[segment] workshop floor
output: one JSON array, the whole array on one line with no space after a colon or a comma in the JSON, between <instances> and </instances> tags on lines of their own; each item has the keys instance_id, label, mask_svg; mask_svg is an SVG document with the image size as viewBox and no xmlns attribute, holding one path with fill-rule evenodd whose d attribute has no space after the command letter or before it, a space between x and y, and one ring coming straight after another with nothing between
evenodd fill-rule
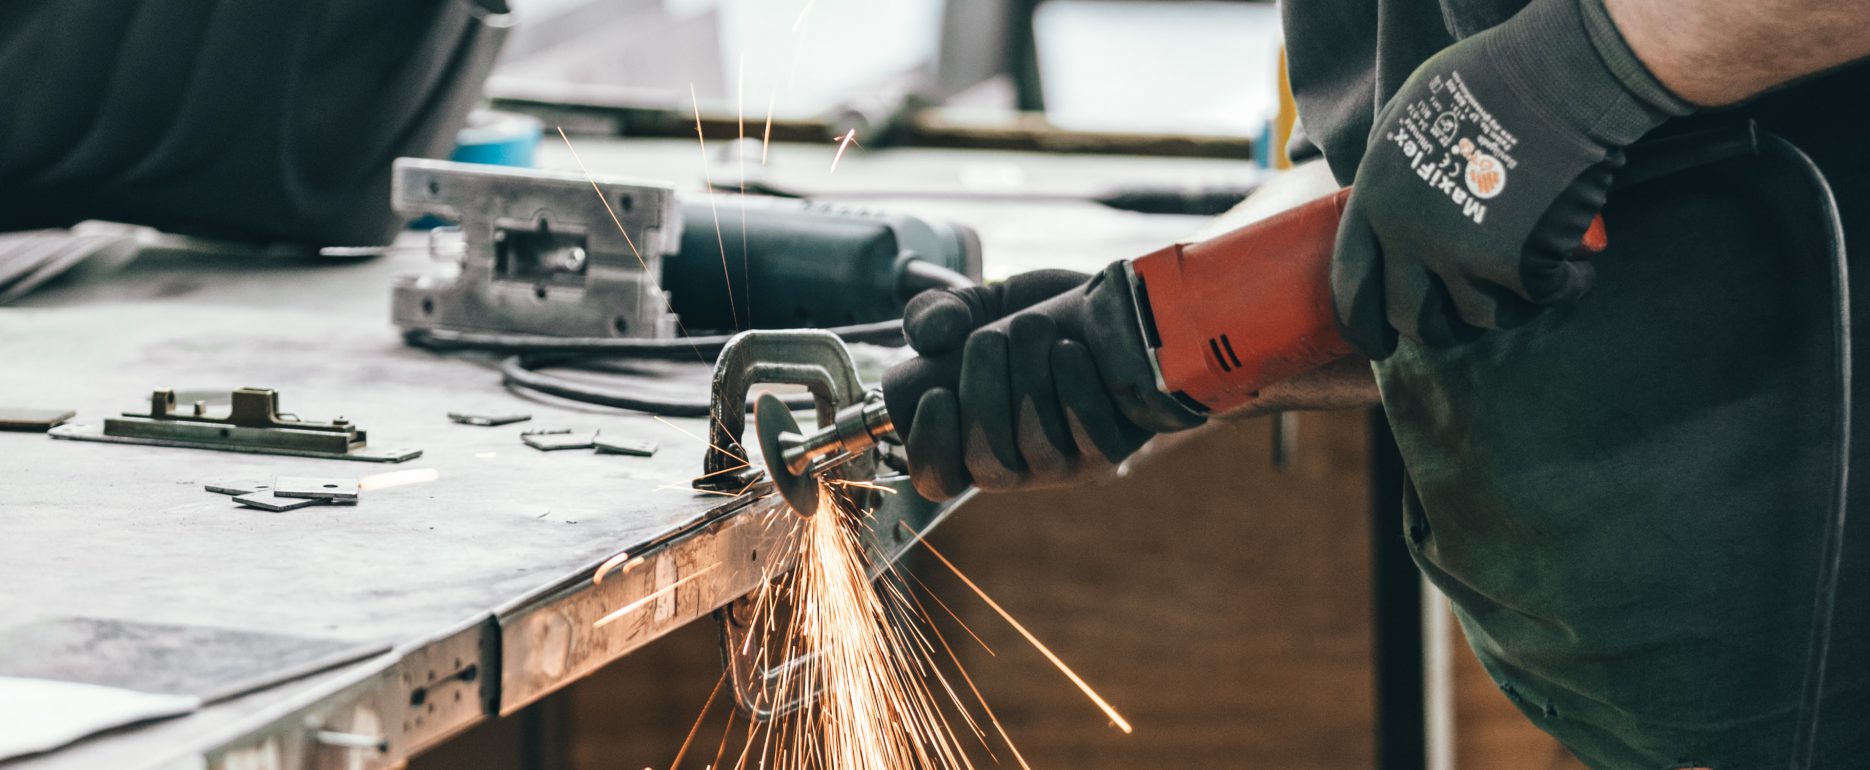
<instances>
[{"instance_id":1,"label":"workshop floor","mask_svg":"<svg viewBox=\"0 0 1870 770\"><path fill-rule=\"evenodd\" d=\"M1284 472L1270 467L1268 422L1261 420L1222 428L1164 450L1136 469L1135 479L1086 489L985 498L956 516L935 535L935 544L1059 653L1137 726L1133 736L1119 733L1007 626L935 568L918 571L998 655L971 644L957 645L965 663L1032 767L1113 770L1145 767L1334 769L1374 767L1368 541L1364 479L1364 417L1358 414L1304 415L1295 458ZM695 623L550 699L536 712L500 721L412 763L412 770L451 768L590 770L668 766L719 673L718 645L710 625ZM1519 717L1457 643L1457 766L1463 770L1581 770L1582 765ZM722 718L716 709L684 767L701 768L713 758ZM957 628L943 628L951 639L967 639Z\"/></svg>"}]
</instances>

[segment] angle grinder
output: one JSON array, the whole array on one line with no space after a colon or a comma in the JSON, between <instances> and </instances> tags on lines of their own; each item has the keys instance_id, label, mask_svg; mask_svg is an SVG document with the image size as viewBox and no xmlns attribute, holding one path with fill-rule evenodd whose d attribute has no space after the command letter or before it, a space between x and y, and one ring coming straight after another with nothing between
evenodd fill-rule
<instances>
[{"instance_id":1,"label":"angle grinder","mask_svg":"<svg viewBox=\"0 0 1870 770\"><path fill-rule=\"evenodd\" d=\"M1253 401L1262 387L1329 363L1351 352L1336 328L1327 275L1348 190L1343 190L1203 242L1174 245L1129 261L1127 273L1139 305L1137 316L1160 391L1204 412L1225 412ZM881 390L838 413L830 424L806 434L788 408L774 396L762 396L755 404L757 435L768 474L786 501L801 515L811 515L819 506L819 476L882 443L901 443L920 395L932 386L957 386L962 359L959 352L939 357L911 359L888 370Z\"/></svg>"}]
</instances>

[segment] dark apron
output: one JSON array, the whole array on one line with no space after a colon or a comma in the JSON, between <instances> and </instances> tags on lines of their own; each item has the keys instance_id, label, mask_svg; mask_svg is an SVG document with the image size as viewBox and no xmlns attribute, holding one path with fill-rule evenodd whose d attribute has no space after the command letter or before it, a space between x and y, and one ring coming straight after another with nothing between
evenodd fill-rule
<instances>
[{"instance_id":1,"label":"dark apron","mask_svg":"<svg viewBox=\"0 0 1870 770\"><path fill-rule=\"evenodd\" d=\"M1823 536L1836 480L1838 378L1830 267L1809 185L1783 163L1742 158L1678 173L1614 194L1606 211L1611 248L1596 258L1597 286L1576 305L1544 313L1530 325L1449 350L1408 345L1376 368L1384 403L1408 469L1404 533L1422 570L1450 597L1475 652L1498 685L1527 716L1596 768L1762 768L1787 766L1799 718ZM1870 519L1848 528L1822 714L1818 767L1863 766L1870 743ZM1847 244L1870 238L1864 142L1818 142L1843 210ZM1864 500L1870 442L1859 409L1851 502ZM1857 371L1870 338L1859 336Z\"/></svg>"}]
</instances>

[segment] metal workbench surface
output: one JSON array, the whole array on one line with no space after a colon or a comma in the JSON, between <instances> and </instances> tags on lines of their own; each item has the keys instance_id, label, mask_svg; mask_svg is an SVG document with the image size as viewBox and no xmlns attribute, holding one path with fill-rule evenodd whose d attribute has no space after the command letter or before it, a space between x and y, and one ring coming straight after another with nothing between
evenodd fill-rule
<instances>
[{"instance_id":1,"label":"metal workbench surface","mask_svg":"<svg viewBox=\"0 0 1870 770\"><path fill-rule=\"evenodd\" d=\"M80 423L141 409L155 387L201 392L251 386L279 389L282 410L320 421L341 415L369 431L371 445L420 447L422 457L395 465L53 440L42 434L0 432L0 639L85 618L149 630L173 625L263 635L287 647L345 651L356 661L209 705L189 715L118 730L0 767L298 767L306 757L384 766L493 714L507 713L749 590L760 577L760 547L773 541L761 504L686 490L701 466L704 420L660 421L641 415L524 398L503 389L489 358L439 355L405 346L387 319L390 277L426 268L426 254L408 250L372 260L318 263L172 256L148 256L113 274L67 283L0 312L0 405L75 408ZM1117 213L1088 204L903 203L919 213L956 218L981 229L991 276L1042 265L1086 268L1147 251L1186 234L1199 220ZM1245 169L1233 162L1109 158L1083 159L944 151L896 151L845 158L837 183L950 187L957 172L1024 175L1056 190ZM406 469L435 469L436 479L365 492L362 503L266 514L202 490L203 482L295 475L354 477ZM593 171L692 183L702 176L693 143L583 140L579 150ZM651 458L533 450L519 442L521 429L552 426L588 428L657 441L661 449ZM447 411L530 412L531 422L488 428L452 423ZM626 550L650 561L593 589L588 578L598 562ZM776 165L819 173L832 148L773 148ZM593 629L600 614L655 593L659 598L624 622ZM725 554L746 560L691 578ZM546 165L570 165L561 148L546 153ZM694 396L705 395L705 369L696 368ZM322 734L329 745L314 752L301 744ZM272 674L258 653L245 666ZM682 590L657 593L686 576Z\"/></svg>"}]
</instances>

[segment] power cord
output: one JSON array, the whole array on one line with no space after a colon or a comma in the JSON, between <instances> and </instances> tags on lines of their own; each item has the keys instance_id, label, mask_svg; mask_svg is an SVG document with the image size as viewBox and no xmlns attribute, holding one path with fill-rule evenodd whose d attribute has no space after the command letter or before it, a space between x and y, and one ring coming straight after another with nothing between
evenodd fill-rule
<instances>
[{"instance_id":1,"label":"power cord","mask_svg":"<svg viewBox=\"0 0 1870 770\"><path fill-rule=\"evenodd\" d=\"M1791 766L1797 770L1809 770L1815 763L1824 683L1832 639L1846 524L1851 445L1852 395L1852 370L1848 258L1841 219L1833 193L1823 173L1806 154L1790 142L1774 134L1757 130L1753 131L1761 156L1784 161L1806 181L1818 203L1820 224L1832 284L1833 352L1836 368L1837 405L1835 415L1834 484L1831 493L1831 509L1825 523L1814 595L1814 612L1802 687L1802 694Z\"/></svg>"},{"instance_id":2,"label":"power cord","mask_svg":"<svg viewBox=\"0 0 1870 770\"><path fill-rule=\"evenodd\" d=\"M1750 122L1743 128L1711 129L1647 142L1630 149L1628 166L1617 175L1613 189L1623 189L1694 167L1750 157L1783 161L1807 184L1816 203L1826 267L1831 280L1832 338L1837 393L1830 507L1821 539L1811 628L1790 766L1795 770L1810 770L1815 762L1821 703L1833 632L1838 583L1842 565L1851 451L1852 373L1848 254L1845 247L1842 221L1829 183L1817 165L1797 145Z\"/></svg>"},{"instance_id":3,"label":"power cord","mask_svg":"<svg viewBox=\"0 0 1870 770\"><path fill-rule=\"evenodd\" d=\"M528 390L586 403L671 417L705 417L711 413L710 401L659 396L640 386L631 387L632 376L617 375L609 386L544 373L542 369L559 367L604 372L606 363L621 360L655 360L712 364L733 334L666 338L553 337L540 335L434 329L410 329L403 334L408 345L438 351L491 351L511 354L498 365L505 386ZM907 258L898 264L897 294L905 299L927 289L972 286L975 282L963 274L920 258ZM885 321L827 328L848 343L861 343L895 347L905 344L900 318ZM809 408L814 403L810 394L792 394L781 398L791 408Z\"/></svg>"}]
</instances>

